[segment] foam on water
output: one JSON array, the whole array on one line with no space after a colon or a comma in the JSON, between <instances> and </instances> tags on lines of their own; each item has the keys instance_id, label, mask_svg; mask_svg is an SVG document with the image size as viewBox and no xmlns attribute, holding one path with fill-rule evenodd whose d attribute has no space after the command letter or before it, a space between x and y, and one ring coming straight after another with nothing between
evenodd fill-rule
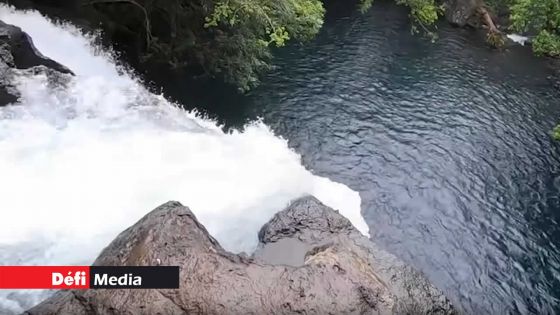
<instances>
[{"instance_id":1,"label":"foam on water","mask_svg":"<svg viewBox=\"0 0 560 315\"><path fill-rule=\"evenodd\" d=\"M511 40L523 46L525 45L525 43L529 41L529 39L528 37L517 34L507 34L506 36Z\"/></svg>"},{"instance_id":2,"label":"foam on water","mask_svg":"<svg viewBox=\"0 0 560 315\"><path fill-rule=\"evenodd\" d=\"M287 205L289 201L306 194L313 194L328 205L341 211L364 233L368 234L368 228L360 214L360 196L346 186L312 174L301 165L300 156L288 148L286 140L277 137L261 122L252 123L243 130L225 133L214 122L177 108L160 96L149 93L132 75L118 69L111 55L95 47L90 38L71 25L56 25L35 11L23 12L0 5L0 20L18 26L31 35L37 48L45 55L69 67L76 75L62 87L50 83L46 75L20 72L14 80L22 96L20 103L0 109L0 264L43 265L88 264L116 235L155 207L169 200L177 200L190 207L200 220L225 247L233 251L251 251L256 244L257 231L273 214ZM0 291L0 312L20 312L45 297L45 291Z\"/></svg>"}]
</instances>

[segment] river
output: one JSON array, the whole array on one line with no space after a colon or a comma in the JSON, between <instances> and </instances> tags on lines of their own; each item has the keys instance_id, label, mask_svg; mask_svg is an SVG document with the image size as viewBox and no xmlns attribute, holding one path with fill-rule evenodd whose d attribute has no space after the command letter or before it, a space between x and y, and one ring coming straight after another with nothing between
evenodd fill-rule
<instances>
[{"instance_id":1,"label":"river","mask_svg":"<svg viewBox=\"0 0 560 315\"><path fill-rule=\"evenodd\" d=\"M225 134L213 121L178 110L168 101L147 91L133 76L115 65L114 59L71 26L56 26L34 12L16 12L0 6L0 19L29 31L40 51L71 68L77 75L65 89L52 89L44 76L25 74L17 78L23 104L0 111L0 167L4 180L0 181L0 260L10 264L55 264L88 263L117 234L155 206L174 198L188 205L216 237L232 250L251 250L259 226L292 199L309 192L339 210L384 247L424 273L468 314L552 314L560 312L560 144L551 140L550 131L560 119L560 94L549 61L533 57L528 49L515 45L501 52L487 48L480 33L439 25L439 38L433 43L419 35L412 35L405 11L380 1L364 16L341 0L330 7L325 27L313 42L275 50L275 70L264 77L261 86L242 96L223 86L203 86L162 72L151 74L155 87L187 108L200 110L235 131ZM0 293L0 312L20 312L48 295L40 292ZM259 116L264 123L254 123Z\"/></svg>"},{"instance_id":2,"label":"river","mask_svg":"<svg viewBox=\"0 0 560 315\"><path fill-rule=\"evenodd\" d=\"M197 95L186 93L180 80L166 80L164 92L189 104L195 104L228 126L238 127L259 116L301 154L305 165L316 173L337 180L360 192L363 213L373 238L387 249L422 271L469 314L552 314L560 312L560 144L551 140L550 131L560 119L560 93L553 81L557 79L547 60L534 57L528 48L516 46L500 51L488 49L480 33L440 24L435 44L420 35L412 35L405 11L381 2L363 16L344 3L328 7L327 23L317 39L304 45L295 45L276 51L275 70L265 77L261 86L244 97L222 88L201 90Z\"/></svg>"}]
</instances>

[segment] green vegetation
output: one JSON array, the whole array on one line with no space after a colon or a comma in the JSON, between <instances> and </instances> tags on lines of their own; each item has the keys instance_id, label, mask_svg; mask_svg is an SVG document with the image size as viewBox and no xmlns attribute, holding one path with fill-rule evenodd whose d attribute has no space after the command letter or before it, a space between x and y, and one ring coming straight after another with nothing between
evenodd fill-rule
<instances>
[{"instance_id":1,"label":"green vegetation","mask_svg":"<svg viewBox=\"0 0 560 315\"><path fill-rule=\"evenodd\" d=\"M415 34L419 32L419 27L428 35L429 35L434 39L435 33L428 28L436 22L443 13L443 8L441 4L438 4L436 0L394 0L399 5L407 6L410 10L410 15L412 23L412 30ZM360 0L359 10L363 13L370 9L373 4L374 0Z\"/></svg>"},{"instance_id":2,"label":"green vegetation","mask_svg":"<svg viewBox=\"0 0 560 315\"><path fill-rule=\"evenodd\" d=\"M560 56L560 34L551 33L546 30L541 30L533 42L533 49L536 54L539 55Z\"/></svg>"},{"instance_id":3,"label":"green vegetation","mask_svg":"<svg viewBox=\"0 0 560 315\"><path fill-rule=\"evenodd\" d=\"M532 44L533 50L537 55L546 55L554 57L560 57L560 0L512 0L511 13L511 28L518 32L526 32L536 34ZM560 141L560 124L552 130L552 137L556 140Z\"/></svg>"},{"instance_id":4,"label":"green vegetation","mask_svg":"<svg viewBox=\"0 0 560 315\"><path fill-rule=\"evenodd\" d=\"M107 33L123 42L122 38L136 47L143 59L158 63L165 63L177 68L184 68L196 75L208 75L221 78L245 91L258 84L260 75L271 67L271 48L284 46L289 42L303 42L313 38L322 27L325 11L322 0L109 0L75 0L82 2L82 7L95 11L92 15L102 17L101 21ZM487 41L497 47L504 45L504 36L494 23L496 12L510 12L509 28L513 31L525 34L534 34L533 49L539 55L560 56L560 0L480 0L473 3L477 8L475 15L482 25L486 25L488 29ZM397 4L409 8L412 32L425 34L435 39L435 23L443 13L443 4L448 0L394 0ZM365 12L374 5L374 0L358 0L358 10Z\"/></svg>"},{"instance_id":5,"label":"green vegetation","mask_svg":"<svg viewBox=\"0 0 560 315\"><path fill-rule=\"evenodd\" d=\"M552 132L552 135L555 140L560 141L560 125L559 125L555 127Z\"/></svg>"},{"instance_id":6,"label":"green vegetation","mask_svg":"<svg viewBox=\"0 0 560 315\"><path fill-rule=\"evenodd\" d=\"M436 22L443 11L442 6L437 4L434 0L396 0L397 4L406 6L410 8L410 14L413 24L413 26L418 25L422 27L426 32L431 33L426 27L432 25ZM413 30L417 30L415 27Z\"/></svg>"},{"instance_id":7,"label":"green vegetation","mask_svg":"<svg viewBox=\"0 0 560 315\"><path fill-rule=\"evenodd\" d=\"M560 1L556 0L514 0L510 7L511 13L511 27L514 31L526 33L527 32L536 34L533 44L533 49L536 54L541 55L560 56Z\"/></svg>"},{"instance_id":8,"label":"green vegetation","mask_svg":"<svg viewBox=\"0 0 560 315\"><path fill-rule=\"evenodd\" d=\"M270 54L270 46L282 47L290 40L301 42L311 39L318 33L322 25L325 11L320 0L218 0L214 5L213 11L206 17L204 26L209 29L216 28L226 29L234 34L242 34L242 36L236 36L236 48L246 53L231 62L230 58L219 59L210 69L215 73L224 73L227 80L238 85L241 90L247 90L258 83L258 77L261 72L269 68ZM441 7L433 0L396 0L397 4L408 6L413 22L413 31L418 32L418 25L428 34L433 34L427 27L434 24L442 11ZM374 0L361 0L359 8L362 12L368 11Z\"/></svg>"},{"instance_id":9,"label":"green vegetation","mask_svg":"<svg viewBox=\"0 0 560 315\"><path fill-rule=\"evenodd\" d=\"M394 0L399 5L407 6L410 10L410 15L413 21L414 22L419 23L425 26L431 25L437 21L442 12L442 6L434 0ZM373 3L373 0L360 0L359 10L363 13L370 9Z\"/></svg>"},{"instance_id":10,"label":"green vegetation","mask_svg":"<svg viewBox=\"0 0 560 315\"><path fill-rule=\"evenodd\" d=\"M289 42L303 42L313 38L322 27L325 11L322 0L125 0L77 0L82 2L82 8L101 22L107 34L117 41L136 47L143 60L148 60L154 63L165 63L177 68L183 68L197 75L207 75L219 77L245 91L258 84L260 74L271 68L271 48L284 46ZM429 29L443 12L436 0L395 0L397 4L409 7L414 32L422 31L433 36L435 33ZM371 7L373 0L360 0L358 9L364 12Z\"/></svg>"},{"instance_id":11,"label":"green vegetation","mask_svg":"<svg viewBox=\"0 0 560 315\"><path fill-rule=\"evenodd\" d=\"M247 90L257 84L259 74L270 68L271 53L269 48L283 46L289 41L304 41L314 37L321 28L325 11L320 0L169 0L81 0L86 8L94 11L93 16L102 16L102 24L109 35L118 38L137 46L144 60L149 60L156 63L165 63L177 68L185 68L192 73L219 77L228 82L238 86L240 90Z\"/></svg>"},{"instance_id":12,"label":"green vegetation","mask_svg":"<svg viewBox=\"0 0 560 315\"><path fill-rule=\"evenodd\" d=\"M259 75L262 70L269 68L270 53L269 46L281 47L285 45L287 41L292 40L301 42L313 38L319 31L322 25L325 11L322 4L319 0L219 0L214 5L214 9L205 19L204 27L214 31L227 31L236 41L228 44L228 48L237 50L239 54L233 59L226 57L216 60L211 69L213 73L224 73L226 79L238 85L242 90L246 90L257 84Z\"/></svg>"},{"instance_id":13,"label":"green vegetation","mask_svg":"<svg viewBox=\"0 0 560 315\"><path fill-rule=\"evenodd\" d=\"M493 31L489 31L486 35L486 42L490 45L495 48L500 48L504 46L505 44L505 39L504 35L498 32Z\"/></svg>"}]
</instances>

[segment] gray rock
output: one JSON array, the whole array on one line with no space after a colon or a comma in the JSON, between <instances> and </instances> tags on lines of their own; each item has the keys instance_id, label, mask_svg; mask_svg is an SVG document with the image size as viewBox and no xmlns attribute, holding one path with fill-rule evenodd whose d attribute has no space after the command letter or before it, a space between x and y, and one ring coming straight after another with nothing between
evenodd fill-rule
<instances>
[{"instance_id":1,"label":"gray rock","mask_svg":"<svg viewBox=\"0 0 560 315\"><path fill-rule=\"evenodd\" d=\"M382 249L359 232L344 216L324 205L314 197L307 197L296 200L288 208L274 216L259 232L260 245L255 254L271 264L276 263L263 255L267 248L279 242L288 240L297 241L312 249L305 253L304 259L306 264L329 257L334 267L338 261L348 260L349 264L337 268L352 268L360 265L361 272L373 277L383 284L395 302L395 307L392 311L399 314L452 314L456 312L451 304L441 291L436 288L420 273L404 263L395 256Z\"/></svg>"},{"instance_id":2,"label":"gray rock","mask_svg":"<svg viewBox=\"0 0 560 315\"><path fill-rule=\"evenodd\" d=\"M12 85L11 87L10 81L12 77L12 73L11 69L15 66L13 60L13 58L9 50L9 46L5 43L0 45L0 106L1 106L16 102L18 100L17 93Z\"/></svg>"},{"instance_id":3,"label":"gray rock","mask_svg":"<svg viewBox=\"0 0 560 315\"><path fill-rule=\"evenodd\" d=\"M0 80L0 106L6 105L8 104L15 103L18 99L17 93L10 89L6 86L3 86L2 83L3 80Z\"/></svg>"},{"instance_id":4,"label":"gray rock","mask_svg":"<svg viewBox=\"0 0 560 315\"><path fill-rule=\"evenodd\" d=\"M348 220L313 197L306 197L296 201L275 216L259 233L260 244L253 257L232 254L224 250L199 222L191 211L177 202L169 202L155 209L134 225L120 234L99 256L94 265L155 265L159 264L180 266L180 290L80 290L58 291L55 295L26 312L26 314L283 314L453 314L457 313L446 297L419 273L401 262L394 256L380 249L357 231ZM281 258L283 252L293 256L291 260Z\"/></svg>"},{"instance_id":5,"label":"gray rock","mask_svg":"<svg viewBox=\"0 0 560 315\"><path fill-rule=\"evenodd\" d=\"M42 65L46 67L62 73L72 73L68 68L44 56L36 49L30 36L18 27L0 21L0 45L7 47L12 57L13 66L19 69L28 69L33 67Z\"/></svg>"},{"instance_id":6,"label":"gray rock","mask_svg":"<svg viewBox=\"0 0 560 315\"><path fill-rule=\"evenodd\" d=\"M481 4L481 0L446 0L444 6L445 4L445 16L448 21L452 24L456 26L463 27L467 25L469 21L476 13L476 11Z\"/></svg>"},{"instance_id":7,"label":"gray rock","mask_svg":"<svg viewBox=\"0 0 560 315\"><path fill-rule=\"evenodd\" d=\"M0 21L0 107L18 101L18 94L16 90L10 82L14 75L14 69L45 70L51 74L54 73L73 74L68 68L42 55L35 47L30 36L24 32L18 27Z\"/></svg>"}]
</instances>

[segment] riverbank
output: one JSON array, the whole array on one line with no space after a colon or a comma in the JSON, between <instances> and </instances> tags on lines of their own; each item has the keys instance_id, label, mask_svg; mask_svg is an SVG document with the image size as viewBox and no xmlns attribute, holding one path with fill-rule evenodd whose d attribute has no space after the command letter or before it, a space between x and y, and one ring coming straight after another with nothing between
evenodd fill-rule
<instances>
[{"instance_id":1,"label":"riverbank","mask_svg":"<svg viewBox=\"0 0 560 315\"><path fill-rule=\"evenodd\" d=\"M260 80L273 66L271 51L286 44L300 44L314 38L322 26L325 17L339 9L356 11L371 2L367 0L345 1L330 0L323 3L316 0L303 0L297 7L309 11L297 12L298 19L291 13L284 13L282 7L276 8L271 12L256 10L246 12L229 8L220 0L191 0L187 6L180 6L172 0L169 4L157 4L150 0L136 2L120 1L94 1L83 3L77 0L68 0L60 2L47 2L30 0L18 1L3 0L3 2L21 9L37 9L52 18L70 22L89 32L103 31L102 39L106 47L116 50L126 64L145 76L148 82L158 79L154 72L165 70L173 75L191 78L193 82L217 81L246 92L258 84ZM444 20L459 28L465 28L482 33L489 46L509 47L514 43L506 36L511 32L510 9L500 1L490 1L492 7L480 0L446 0L434 5L434 0L420 1L401 1L403 14L410 17L409 28L413 33L427 41L438 39L437 22ZM272 30L278 33L271 34L270 25L260 26L261 13L273 23ZM391 1L382 1L371 10L383 10ZM244 0L236 0L229 5L245 7ZM258 7L265 3L255 2L250 5ZM238 11L243 12L231 17L226 16ZM275 10L283 13L274 14ZM265 34L260 33L266 28Z\"/></svg>"}]
</instances>

